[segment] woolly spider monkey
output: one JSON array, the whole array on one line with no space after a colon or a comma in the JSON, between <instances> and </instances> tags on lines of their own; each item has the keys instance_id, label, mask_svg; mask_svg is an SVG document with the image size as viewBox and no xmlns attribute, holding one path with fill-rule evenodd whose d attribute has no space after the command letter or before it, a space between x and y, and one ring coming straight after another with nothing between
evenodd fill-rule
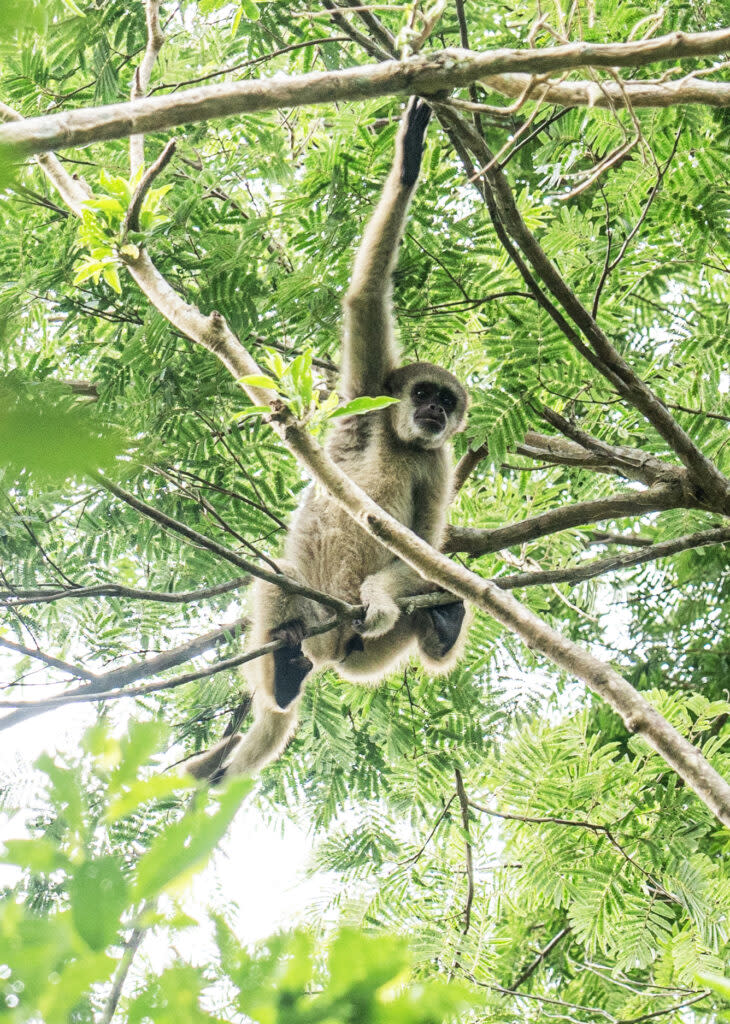
<instances>
[{"instance_id":1,"label":"woolly spider monkey","mask_svg":"<svg viewBox=\"0 0 730 1024\"><path fill-rule=\"evenodd\" d=\"M252 626L248 646L253 650L273 640L286 641L279 650L249 663L254 719L247 734L226 737L213 748L189 760L186 766L194 776L219 781L224 776L254 773L279 756L295 731L303 684L313 670L332 666L343 679L364 683L377 682L416 649L424 666L435 675L447 671L456 661L465 613L463 602L446 598L443 605L402 615L396 603L398 598L437 590L360 528L328 493L314 485L308 488L290 526L280 567L288 576L349 602L366 606L364 619L313 637L305 637L306 628L324 622L332 613L318 604L258 579L254 584ZM338 419L326 446L331 457L376 503L437 549L441 547L453 485L450 438L464 427L468 394L455 377L443 368L423 362L402 366L394 334L391 281L408 209L420 169L424 138L431 111L424 101L414 96L406 108L397 137L394 163L358 251L344 305L344 337L340 392L347 401L360 396L392 395L400 402L365 415Z\"/></svg>"}]
</instances>

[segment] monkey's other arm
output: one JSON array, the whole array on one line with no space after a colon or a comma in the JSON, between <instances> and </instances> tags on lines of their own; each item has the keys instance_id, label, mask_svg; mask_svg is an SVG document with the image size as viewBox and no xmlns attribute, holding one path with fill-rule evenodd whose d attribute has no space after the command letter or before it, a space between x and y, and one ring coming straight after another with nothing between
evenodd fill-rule
<instances>
[{"instance_id":1,"label":"monkey's other arm","mask_svg":"<svg viewBox=\"0 0 730 1024\"><path fill-rule=\"evenodd\" d=\"M382 395L384 378L400 363L394 335L391 308L392 278L409 203L419 174L425 133L432 110L420 97L412 97L403 116L397 137L395 159L378 204L367 226L354 264L351 284L344 301L344 340L341 378L343 395L349 399L362 395Z\"/></svg>"}]
</instances>

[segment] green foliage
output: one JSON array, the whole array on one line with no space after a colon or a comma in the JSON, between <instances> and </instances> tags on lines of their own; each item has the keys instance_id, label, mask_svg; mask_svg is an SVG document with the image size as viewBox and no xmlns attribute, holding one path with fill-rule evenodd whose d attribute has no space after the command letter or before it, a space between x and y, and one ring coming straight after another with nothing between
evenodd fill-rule
<instances>
[{"instance_id":1,"label":"green foliage","mask_svg":"<svg viewBox=\"0 0 730 1024\"><path fill-rule=\"evenodd\" d=\"M273 831L286 815L310 827L323 890L304 934L272 939L261 954L242 951L228 893L214 905L215 939L207 957L205 909L193 920L179 902L227 827L241 793L192 791L173 773L156 769L218 739L244 683L230 670L99 710L102 721L126 713L144 723L120 737L100 729L74 757L41 760L40 777L4 765L2 799L25 826L4 844L12 871L0 909L1 1020L99 1020L124 944L139 931L158 935L170 958L154 973L136 957L117 1018L145 1023L253 1018L269 1021L428 1020L459 1012L462 997L443 978L480 986L467 1021L714 1021L720 1017L729 960L730 862L726 836L704 807L611 711L485 616L476 616L463 661L443 680L426 679L414 659L377 690L356 688L325 674L307 687L296 740L251 796ZM2 637L95 673L129 665L156 682L240 653L239 634L162 673L149 668L156 656L245 617L247 596L234 565L126 506L84 475L90 467L122 473L127 488L162 513L250 557L279 558L285 526L307 481L262 419L270 406L244 407L240 384L150 308L123 266L144 247L176 292L206 314L218 309L262 367L265 379L248 382L279 395L317 431L335 417L384 407L384 398L339 407L333 366L339 359L340 311L356 245L390 168L400 97L244 115L176 128L177 154L142 206L139 233L122 228L134 190L125 139L60 152L64 168L94 185L80 228L35 162L2 153L0 209L0 522ZM703 452L727 474L730 116L720 107L538 109L533 97L517 110L480 116L490 150L499 153L522 216L578 297ZM486 442L489 450L453 502L452 522L490 529L639 486L636 482L517 453L526 431L555 432L540 416L548 405L599 440L674 461L665 443L570 344L554 319L531 296L442 129L433 121L393 285L404 358L443 363L470 387L470 419L456 455ZM727 776L730 581L725 548L716 544L582 583L524 588L517 595L557 630L608 658ZM0 1L0 99L28 117L126 100L147 40L143 5L114 0ZM166 40L149 84L159 97L199 84L354 68L374 60L317 4L186 0L161 7ZM470 48L554 46L557 38L605 42L675 31L705 31L727 24L726 4L557 3L465 4ZM485 577L577 566L620 550L594 536L598 528L655 543L709 527L717 517L683 508L556 531L470 563ZM80 683L60 668L7 650L3 656L4 695L28 699ZM430 5L383 4L347 16L364 33L372 16L407 48L427 26ZM463 44L456 4L446 4L422 52ZM642 139L581 192L604 158L635 135ZM713 72L705 80L728 79L713 57L681 65ZM635 82L660 77L669 64L626 70ZM507 109L513 102L476 84L478 100ZM347 925L327 959L327 922ZM206 951L199 961L173 952L187 940ZM457 766L472 804L464 812L455 787ZM145 140L148 160L168 139L156 131ZM246 887L249 845L234 852ZM473 895L468 918L467 842L472 857ZM408 935L413 962L392 934Z\"/></svg>"},{"instance_id":2,"label":"green foliage","mask_svg":"<svg viewBox=\"0 0 730 1024\"><path fill-rule=\"evenodd\" d=\"M16 372L0 378L0 465L5 472L6 484L23 475L47 485L61 483L68 477L81 475L91 469L109 468L126 446L124 434L118 427L105 421L94 408L76 398L71 390L53 381L28 381Z\"/></svg>"},{"instance_id":3,"label":"green foliage","mask_svg":"<svg viewBox=\"0 0 730 1024\"><path fill-rule=\"evenodd\" d=\"M383 935L370 935L354 929L343 929L332 939L325 968L315 965L313 938L302 931L271 940L263 954L251 956L242 953L222 921L218 921L218 942L223 951L222 966L227 976L239 990L238 1001L240 1011L261 1024L331 1024L336 1021L364 1024L436 1024L453 1019L478 1001L464 986L437 981L425 982L414 976L407 944L403 940Z\"/></svg>"}]
</instances>

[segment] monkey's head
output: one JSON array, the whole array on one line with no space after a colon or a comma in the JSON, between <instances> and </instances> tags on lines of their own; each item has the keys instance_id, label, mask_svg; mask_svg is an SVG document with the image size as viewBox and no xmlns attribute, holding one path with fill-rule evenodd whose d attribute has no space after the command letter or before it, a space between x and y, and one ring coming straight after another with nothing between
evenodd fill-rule
<instances>
[{"instance_id":1,"label":"monkey's head","mask_svg":"<svg viewBox=\"0 0 730 1024\"><path fill-rule=\"evenodd\" d=\"M439 448L456 433L464 429L468 397L466 391L455 377L445 369L429 363L419 362L398 368L389 375L385 383L387 393L401 401L388 409L395 434L403 442L427 449Z\"/></svg>"}]
</instances>

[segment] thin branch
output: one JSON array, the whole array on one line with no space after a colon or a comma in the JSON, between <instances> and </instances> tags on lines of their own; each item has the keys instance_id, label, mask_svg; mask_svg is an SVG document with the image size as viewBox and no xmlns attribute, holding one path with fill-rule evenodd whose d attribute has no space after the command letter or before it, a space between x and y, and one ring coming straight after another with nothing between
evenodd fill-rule
<instances>
[{"instance_id":1,"label":"thin branch","mask_svg":"<svg viewBox=\"0 0 730 1024\"><path fill-rule=\"evenodd\" d=\"M40 701L16 700L0 700L0 708L15 708L40 712L71 703L95 702L147 695L151 693L174 688L242 665L276 651L286 644L287 640L275 640L257 648L171 678L151 682L135 687L126 687L127 682L153 674L172 665L189 660L203 652L188 644L178 649L184 652L194 650L193 654L169 663L160 659L169 659L170 652L155 659L100 674L86 673L91 683ZM401 597L396 602L405 615L412 614L415 610L438 606L444 602L444 591ZM350 611L308 628L304 633L305 637L319 636L328 632L347 621L365 616L364 606L352 606ZM83 670L32 651L41 660L55 662L56 666L77 676L83 675ZM0 730L5 727L6 719L0 719Z\"/></svg>"},{"instance_id":2,"label":"thin branch","mask_svg":"<svg viewBox=\"0 0 730 1024\"><path fill-rule=\"evenodd\" d=\"M537 955L533 960L510 986L513 991L519 989L533 974L557 945L571 932L570 926L565 926L555 935Z\"/></svg>"},{"instance_id":3,"label":"thin branch","mask_svg":"<svg viewBox=\"0 0 730 1024\"><path fill-rule=\"evenodd\" d=\"M654 543L651 538L633 534L629 534L617 533L609 531L593 531L590 536L589 541L591 543L624 545L634 547L648 547Z\"/></svg>"},{"instance_id":4,"label":"thin branch","mask_svg":"<svg viewBox=\"0 0 730 1024\"><path fill-rule=\"evenodd\" d=\"M31 648L19 643L0 636L0 647L41 662L49 667L57 669L74 677L92 680L96 678L95 674L79 666L74 665L52 656L36 648Z\"/></svg>"},{"instance_id":5,"label":"thin branch","mask_svg":"<svg viewBox=\"0 0 730 1024\"><path fill-rule=\"evenodd\" d=\"M147 41L145 51L141 62L135 71L131 91L131 100L135 102L147 94L153 68L165 39L160 23L160 0L146 0L145 6L147 35ZM133 178L145 163L144 150L144 135L130 135L129 149L130 153L130 169Z\"/></svg>"},{"instance_id":6,"label":"thin branch","mask_svg":"<svg viewBox=\"0 0 730 1024\"><path fill-rule=\"evenodd\" d=\"M464 922L462 934L467 935L471 922L471 912L474 895L473 853L469 827L469 801L465 789L461 772L457 766L455 772L456 788L461 810L462 826L465 836L465 851L467 886L467 893L464 911Z\"/></svg>"},{"instance_id":7,"label":"thin branch","mask_svg":"<svg viewBox=\"0 0 730 1024\"><path fill-rule=\"evenodd\" d=\"M176 150L177 144L176 139L171 139L165 146L160 154L143 175L133 195L129 206L126 212L121 232L122 238L126 238L129 231L138 232L140 228L139 218L145 197L153 181L169 163ZM134 138L142 138L142 136L136 136L130 139L130 147Z\"/></svg>"},{"instance_id":8,"label":"thin branch","mask_svg":"<svg viewBox=\"0 0 730 1024\"><path fill-rule=\"evenodd\" d=\"M125 686L139 679L162 673L171 668L189 661L214 648L237 634L246 622L246 618L240 618L234 622L224 625L148 659L95 675L87 686L77 688L77 692L98 693ZM28 703L0 719L0 731L5 729L47 710L46 702ZM74 674L79 676L80 672L74 667Z\"/></svg>"},{"instance_id":9,"label":"thin branch","mask_svg":"<svg viewBox=\"0 0 730 1024\"><path fill-rule=\"evenodd\" d=\"M545 91L542 97L543 102L566 107L582 106L614 109L629 105L639 108L658 108L678 105L699 104L717 107L730 107L730 82L710 81L689 77L674 81L658 82L624 81L621 86L613 81L602 81L600 85L594 81L547 82ZM531 75L510 73L484 77L481 81L483 85L505 96L518 97L523 94L531 79ZM483 109L486 105L470 105L468 109Z\"/></svg>"},{"instance_id":10,"label":"thin branch","mask_svg":"<svg viewBox=\"0 0 730 1024\"><path fill-rule=\"evenodd\" d=\"M297 594L309 598L338 612L351 612L353 607L349 604L315 589L303 585L283 574L267 570L245 558L223 545L191 528L136 497L99 473L92 473L93 478L111 493L137 511L168 529L183 536L205 550L209 551L253 575L279 587L287 594Z\"/></svg>"},{"instance_id":11,"label":"thin branch","mask_svg":"<svg viewBox=\"0 0 730 1024\"><path fill-rule=\"evenodd\" d=\"M611 556L593 561L585 565L572 568L534 572L526 572L497 578L493 581L502 589L509 590L525 587L561 583L577 584L611 572L643 564L673 555L683 551L709 545L730 543L730 528L715 528L655 544L650 543L637 553Z\"/></svg>"},{"instance_id":12,"label":"thin branch","mask_svg":"<svg viewBox=\"0 0 730 1024\"><path fill-rule=\"evenodd\" d=\"M531 816L495 811L469 798L469 806L480 812L497 818L531 824L546 824L581 828L605 835L608 831L608 826L579 819L568 819L552 816Z\"/></svg>"},{"instance_id":13,"label":"thin branch","mask_svg":"<svg viewBox=\"0 0 730 1024\"><path fill-rule=\"evenodd\" d=\"M260 110L363 99L397 93L427 94L466 86L489 75L513 72L541 74L581 67L639 67L656 61L706 56L724 52L730 43L730 28L711 32L693 34L676 32L654 39L604 44L580 42L541 49L516 50L506 49L477 53L456 48L425 56L329 72L313 72L305 75L203 86L170 95L141 98L130 102L47 115L0 127L0 146L16 147L21 156L162 130L179 125Z\"/></svg>"},{"instance_id":14,"label":"thin branch","mask_svg":"<svg viewBox=\"0 0 730 1024\"><path fill-rule=\"evenodd\" d=\"M0 605L16 607L24 605L50 603L65 599L80 599L100 597L120 598L174 604L193 603L215 597L243 587L250 583L250 576L247 575L213 586L196 590L172 592L157 591L128 587L120 584L106 583L58 590L38 589L24 589L0 591Z\"/></svg>"},{"instance_id":15,"label":"thin branch","mask_svg":"<svg viewBox=\"0 0 730 1024\"><path fill-rule=\"evenodd\" d=\"M111 1024L122 993L123 987L137 951L145 934L145 930L140 927L135 927L124 947L123 955L119 962L115 973L111 991L104 1007L101 1019L101 1024Z\"/></svg>"}]
</instances>

